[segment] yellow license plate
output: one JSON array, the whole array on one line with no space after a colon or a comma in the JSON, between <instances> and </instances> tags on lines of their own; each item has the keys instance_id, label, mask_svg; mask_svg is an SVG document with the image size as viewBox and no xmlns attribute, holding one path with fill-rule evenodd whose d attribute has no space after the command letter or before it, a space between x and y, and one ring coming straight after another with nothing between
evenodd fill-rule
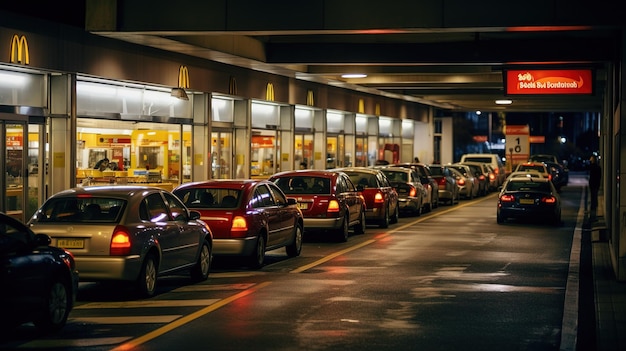
<instances>
[{"instance_id":1,"label":"yellow license plate","mask_svg":"<svg viewBox=\"0 0 626 351\"><path fill-rule=\"evenodd\" d=\"M57 244L56 246L67 249L83 249L84 247L84 239L59 239L57 240Z\"/></svg>"},{"instance_id":2,"label":"yellow license plate","mask_svg":"<svg viewBox=\"0 0 626 351\"><path fill-rule=\"evenodd\" d=\"M302 210L304 210L308 209L308 205L310 204L306 203L300 203L299 201L298 206L298 208Z\"/></svg>"},{"instance_id":3,"label":"yellow license plate","mask_svg":"<svg viewBox=\"0 0 626 351\"><path fill-rule=\"evenodd\" d=\"M520 199L519 203L521 204L528 205L534 204L534 199Z\"/></svg>"}]
</instances>

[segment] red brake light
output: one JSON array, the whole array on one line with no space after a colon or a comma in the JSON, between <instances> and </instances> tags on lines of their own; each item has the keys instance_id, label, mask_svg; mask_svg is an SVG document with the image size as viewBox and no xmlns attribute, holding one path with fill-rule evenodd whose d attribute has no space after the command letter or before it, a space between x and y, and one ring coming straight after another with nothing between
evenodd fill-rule
<instances>
[{"instance_id":1,"label":"red brake light","mask_svg":"<svg viewBox=\"0 0 626 351\"><path fill-rule=\"evenodd\" d=\"M458 185L461 186L465 185L465 181L462 177L461 179L458 179L457 182Z\"/></svg>"},{"instance_id":2,"label":"red brake light","mask_svg":"<svg viewBox=\"0 0 626 351\"><path fill-rule=\"evenodd\" d=\"M118 225L114 229L110 245L110 256L121 256L130 254L131 248L130 235L126 227Z\"/></svg>"},{"instance_id":3,"label":"red brake light","mask_svg":"<svg viewBox=\"0 0 626 351\"><path fill-rule=\"evenodd\" d=\"M248 231L246 219L244 217L240 216L235 216L232 221L231 230L232 231L237 231L239 232L244 231Z\"/></svg>"},{"instance_id":4,"label":"red brake light","mask_svg":"<svg viewBox=\"0 0 626 351\"><path fill-rule=\"evenodd\" d=\"M515 200L515 196L513 195L505 194L500 197L500 201L503 202L514 202Z\"/></svg>"},{"instance_id":5,"label":"red brake light","mask_svg":"<svg viewBox=\"0 0 626 351\"><path fill-rule=\"evenodd\" d=\"M438 178L437 182L439 186L444 186L446 185L446 181L445 177L440 177L442 178Z\"/></svg>"},{"instance_id":6,"label":"red brake light","mask_svg":"<svg viewBox=\"0 0 626 351\"><path fill-rule=\"evenodd\" d=\"M374 201L376 203L382 203L384 202L384 198L382 193L378 192L375 194Z\"/></svg>"},{"instance_id":7,"label":"red brake light","mask_svg":"<svg viewBox=\"0 0 626 351\"><path fill-rule=\"evenodd\" d=\"M327 212L339 212L339 204L337 200L330 200L328 204L328 207Z\"/></svg>"},{"instance_id":8,"label":"red brake light","mask_svg":"<svg viewBox=\"0 0 626 351\"><path fill-rule=\"evenodd\" d=\"M480 180L482 181L486 179L486 178L482 173L479 177Z\"/></svg>"},{"instance_id":9,"label":"red brake light","mask_svg":"<svg viewBox=\"0 0 626 351\"><path fill-rule=\"evenodd\" d=\"M411 197L415 197L417 193L416 188L412 186L411 187L409 192L409 196Z\"/></svg>"},{"instance_id":10,"label":"red brake light","mask_svg":"<svg viewBox=\"0 0 626 351\"><path fill-rule=\"evenodd\" d=\"M489 173L489 176L490 180L495 180L495 174L491 173Z\"/></svg>"},{"instance_id":11,"label":"red brake light","mask_svg":"<svg viewBox=\"0 0 626 351\"><path fill-rule=\"evenodd\" d=\"M556 202L556 198L553 196L548 196L550 197L545 197L540 200L544 203L549 204L555 204Z\"/></svg>"}]
</instances>

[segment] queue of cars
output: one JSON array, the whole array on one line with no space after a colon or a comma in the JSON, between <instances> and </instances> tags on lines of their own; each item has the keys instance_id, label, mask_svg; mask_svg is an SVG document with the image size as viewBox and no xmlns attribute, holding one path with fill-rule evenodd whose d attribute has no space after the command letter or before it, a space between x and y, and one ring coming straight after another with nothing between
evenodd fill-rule
<instances>
[{"instance_id":1,"label":"queue of cars","mask_svg":"<svg viewBox=\"0 0 626 351\"><path fill-rule=\"evenodd\" d=\"M468 161L448 165L429 165L418 163L389 164L372 167L351 167L323 170L299 170L276 173L266 180L210 180L182 184L171 192L156 187L140 186L106 186L78 187L60 192L47 199L26 225L0 212L0 258L4 268L0 273L3 288L0 293L11 315L20 317L0 321L2 327L10 327L29 321L44 331L56 331L63 327L76 299L79 281L111 281L128 282L141 297L154 296L159 277L187 270L194 282L208 279L213 256L234 256L250 268L263 267L266 251L284 247L288 257L300 256L305 231L320 231L339 241L348 241L350 228L356 234L363 234L370 223L385 228L398 221L400 213L417 216L447 202L453 205L462 197L469 199L486 194L498 180L497 173L488 164ZM529 166L544 163L534 162L513 173L501 187L497 203L497 224L515 218L546 218L555 225L561 222L561 205L557 187L544 167L540 172Z\"/></svg>"}]
</instances>

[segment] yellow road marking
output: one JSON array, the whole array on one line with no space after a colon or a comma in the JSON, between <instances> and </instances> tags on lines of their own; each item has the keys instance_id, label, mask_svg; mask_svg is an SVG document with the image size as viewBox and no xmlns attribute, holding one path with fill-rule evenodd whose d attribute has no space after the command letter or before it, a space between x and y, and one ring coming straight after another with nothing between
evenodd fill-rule
<instances>
[{"instance_id":1,"label":"yellow road marking","mask_svg":"<svg viewBox=\"0 0 626 351\"><path fill-rule=\"evenodd\" d=\"M219 301L214 304L186 316L144 335L116 347L111 351L122 351L134 349L140 345L160 336L168 332L184 325L192 321L218 309L230 303L248 295L269 285L272 282L264 282L225 299Z\"/></svg>"}]
</instances>

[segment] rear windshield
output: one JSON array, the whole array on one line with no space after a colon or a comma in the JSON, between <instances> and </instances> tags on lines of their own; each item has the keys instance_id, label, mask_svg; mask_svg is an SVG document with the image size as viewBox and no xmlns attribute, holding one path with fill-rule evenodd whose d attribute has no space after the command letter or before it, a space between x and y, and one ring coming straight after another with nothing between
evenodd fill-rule
<instances>
[{"instance_id":1,"label":"rear windshield","mask_svg":"<svg viewBox=\"0 0 626 351\"><path fill-rule=\"evenodd\" d=\"M492 162L492 158L490 157L466 157L462 160L465 162L473 162L486 163L490 163Z\"/></svg>"},{"instance_id":2,"label":"rear windshield","mask_svg":"<svg viewBox=\"0 0 626 351\"><path fill-rule=\"evenodd\" d=\"M100 197L63 197L49 200L36 212L34 222L50 223L59 222L96 223L117 223L126 204L126 200L114 198Z\"/></svg>"},{"instance_id":3,"label":"rear windshield","mask_svg":"<svg viewBox=\"0 0 626 351\"><path fill-rule=\"evenodd\" d=\"M510 181L507 187L507 190L512 191L533 191L550 192L551 190L548 182L532 182Z\"/></svg>"},{"instance_id":4,"label":"rear windshield","mask_svg":"<svg viewBox=\"0 0 626 351\"><path fill-rule=\"evenodd\" d=\"M440 176L444 175L443 168L441 167L430 167L431 175L436 176Z\"/></svg>"},{"instance_id":5,"label":"rear windshield","mask_svg":"<svg viewBox=\"0 0 626 351\"><path fill-rule=\"evenodd\" d=\"M408 182L408 173L406 172L400 171L386 170L382 170L382 171L386 176L390 182Z\"/></svg>"},{"instance_id":6,"label":"rear windshield","mask_svg":"<svg viewBox=\"0 0 626 351\"><path fill-rule=\"evenodd\" d=\"M530 165L519 165L517 171L538 171L539 173L543 173L545 172L545 168L543 166L537 165L538 166Z\"/></svg>"},{"instance_id":7,"label":"rear windshield","mask_svg":"<svg viewBox=\"0 0 626 351\"><path fill-rule=\"evenodd\" d=\"M216 188L188 188L174 191L174 194L189 208L215 208L219 209L234 208L238 207L242 191L238 189Z\"/></svg>"},{"instance_id":8,"label":"rear windshield","mask_svg":"<svg viewBox=\"0 0 626 351\"><path fill-rule=\"evenodd\" d=\"M281 177L274 180L275 184L287 195L294 194L330 194L330 179L325 177L303 176L295 176L291 177Z\"/></svg>"}]
</instances>

